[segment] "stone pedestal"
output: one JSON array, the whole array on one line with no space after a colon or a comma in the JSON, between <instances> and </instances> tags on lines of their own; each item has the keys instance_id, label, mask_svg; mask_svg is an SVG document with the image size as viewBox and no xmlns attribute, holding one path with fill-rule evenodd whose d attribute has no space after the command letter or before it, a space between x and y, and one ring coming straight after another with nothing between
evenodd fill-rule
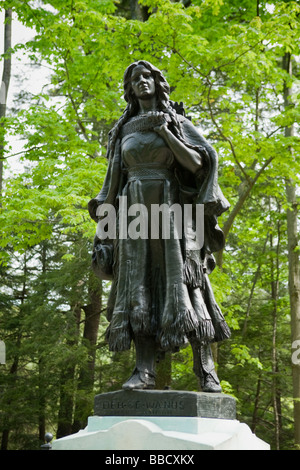
<instances>
[{"instance_id":1,"label":"stone pedestal","mask_svg":"<svg viewBox=\"0 0 300 470\"><path fill-rule=\"evenodd\" d=\"M99 416L132 416L136 417L155 416L182 417L196 417L209 418L232 419L236 419L236 401L233 397L219 393L212 393L164 390L134 390L130 391L118 391L101 394L96 396L94 402L94 415Z\"/></svg>"},{"instance_id":2,"label":"stone pedestal","mask_svg":"<svg viewBox=\"0 0 300 470\"><path fill-rule=\"evenodd\" d=\"M235 399L229 395L175 391L120 391L102 394L95 397L95 403L94 416L89 417L87 427L75 434L53 441L52 450L147 450L155 452L162 450L192 451L201 450L269 450L269 445L257 438L246 424L240 423L236 418L236 412Z\"/></svg>"}]
</instances>

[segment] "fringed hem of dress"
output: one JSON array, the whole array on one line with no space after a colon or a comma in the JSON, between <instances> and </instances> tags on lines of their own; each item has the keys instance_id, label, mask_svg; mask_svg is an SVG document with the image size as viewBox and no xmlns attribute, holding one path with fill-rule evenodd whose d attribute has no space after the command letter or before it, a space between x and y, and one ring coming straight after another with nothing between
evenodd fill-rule
<instances>
[{"instance_id":1,"label":"fringed hem of dress","mask_svg":"<svg viewBox=\"0 0 300 470\"><path fill-rule=\"evenodd\" d=\"M172 324L158 330L154 335L157 339L160 349L167 351L177 349L183 346L187 343L187 337L192 331L199 342L212 342L216 336L216 333L212 321L208 318L203 318L193 310L188 310L177 314L176 319ZM135 331L134 333L129 321L123 321L121 326L114 327L111 323L106 332L106 339L109 345L110 351L120 351L130 349L131 343L133 339L134 335L151 335L150 331L144 329L141 321L140 326L140 330L137 329L137 324L135 324ZM123 312L124 317L130 317L130 312Z\"/></svg>"},{"instance_id":2,"label":"fringed hem of dress","mask_svg":"<svg viewBox=\"0 0 300 470\"><path fill-rule=\"evenodd\" d=\"M119 352L129 350L131 346L132 337L132 333L131 333L128 325L116 329L112 331L110 324L106 331L106 340L109 346L109 351Z\"/></svg>"},{"instance_id":3,"label":"fringed hem of dress","mask_svg":"<svg viewBox=\"0 0 300 470\"><path fill-rule=\"evenodd\" d=\"M187 285L193 288L202 287L203 287L203 269L201 265L196 261L193 259L189 257L187 257L184 263L183 272L183 279L186 285Z\"/></svg>"},{"instance_id":4,"label":"fringed hem of dress","mask_svg":"<svg viewBox=\"0 0 300 470\"><path fill-rule=\"evenodd\" d=\"M187 311L179 313L175 322L171 325L161 330L159 341L162 350L171 350L174 348L183 346L187 341L188 336L192 331L199 342L209 342L213 340L215 332L212 322L209 318L205 319L199 317L194 310L187 310Z\"/></svg>"}]
</instances>

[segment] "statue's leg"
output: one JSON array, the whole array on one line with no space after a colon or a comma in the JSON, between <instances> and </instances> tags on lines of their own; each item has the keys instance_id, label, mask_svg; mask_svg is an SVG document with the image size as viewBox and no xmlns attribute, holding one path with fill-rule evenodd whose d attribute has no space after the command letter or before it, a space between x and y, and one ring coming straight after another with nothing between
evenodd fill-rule
<instances>
[{"instance_id":1,"label":"statue's leg","mask_svg":"<svg viewBox=\"0 0 300 470\"><path fill-rule=\"evenodd\" d=\"M137 337L134 340L136 351L136 366L131 376L127 382L123 385L123 389L153 389L155 386L155 376L156 354L156 343L154 338L145 336Z\"/></svg>"},{"instance_id":2,"label":"statue's leg","mask_svg":"<svg viewBox=\"0 0 300 470\"><path fill-rule=\"evenodd\" d=\"M193 368L194 372L199 378L202 391L205 392L217 393L222 391L218 377L216 373L212 353L211 348L209 344L200 344L195 341L191 341L191 344L193 352L193 358L194 364Z\"/></svg>"}]
</instances>

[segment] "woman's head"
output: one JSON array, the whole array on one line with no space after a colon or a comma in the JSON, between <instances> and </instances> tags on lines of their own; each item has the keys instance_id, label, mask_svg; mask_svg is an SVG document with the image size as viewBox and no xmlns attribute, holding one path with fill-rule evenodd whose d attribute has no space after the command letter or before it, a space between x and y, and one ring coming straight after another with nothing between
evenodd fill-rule
<instances>
[{"instance_id":1,"label":"woman's head","mask_svg":"<svg viewBox=\"0 0 300 470\"><path fill-rule=\"evenodd\" d=\"M169 98L170 88L165 78L160 70L147 61L142 60L133 63L125 70L124 77L124 97L132 113L138 109L138 101L133 90L132 85L132 76L136 67L144 67L150 71L155 83L155 89L158 106L160 108L166 108Z\"/></svg>"},{"instance_id":2,"label":"woman's head","mask_svg":"<svg viewBox=\"0 0 300 470\"><path fill-rule=\"evenodd\" d=\"M154 78L157 103L158 110L168 113L171 118L171 124L170 128L175 135L180 139L183 140L181 125L177 118L176 111L173 106L173 104L169 99L170 88L168 83L160 70L147 61L142 60L133 63L125 70L123 83L124 85L124 98L127 103L126 109L118 121L110 132L110 148L109 153L113 155L117 138L122 127L129 119L138 113L139 109L139 102L132 89L132 82L133 70L138 66L142 66L149 70Z\"/></svg>"}]
</instances>

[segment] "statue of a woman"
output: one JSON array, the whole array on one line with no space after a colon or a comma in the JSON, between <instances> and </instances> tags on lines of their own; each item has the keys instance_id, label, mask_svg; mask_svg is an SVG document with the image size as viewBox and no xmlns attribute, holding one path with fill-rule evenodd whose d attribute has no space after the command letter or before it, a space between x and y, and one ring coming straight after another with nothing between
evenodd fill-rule
<instances>
[{"instance_id":1,"label":"statue of a woman","mask_svg":"<svg viewBox=\"0 0 300 470\"><path fill-rule=\"evenodd\" d=\"M123 114L109 134L107 174L102 188L98 196L89 202L90 216L98 222L99 207L103 204L110 204L116 209L116 238L112 240L95 237L93 257L94 268L102 278L112 278L112 284L107 310L109 325L106 336L111 351L120 351L129 349L133 340L136 351L136 366L131 376L123 386L124 389L146 389L155 388L155 367L157 359L167 351L177 351L190 342L193 348L195 373L200 377L202 391L221 392L221 387L214 368L210 344L229 338L230 331L214 298L208 275L215 267L213 253L224 247L224 236L217 224L217 219L229 206L218 185L217 178L217 154L184 114L183 110L169 99L169 86L161 72L147 61L138 61L127 67L124 76L124 98L128 104ZM120 201L126 198L127 208L144 206L147 210L148 236L133 237L120 235L121 209ZM194 208L190 221L185 226L181 237L173 235L177 231L172 209L173 204ZM162 226L153 228L154 220L152 208L166 207L173 236L167 237L162 235ZM197 204L204 208L204 244L196 245L195 208ZM127 222L134 220L129 210Z\"/></svg>"}]
</instances>

